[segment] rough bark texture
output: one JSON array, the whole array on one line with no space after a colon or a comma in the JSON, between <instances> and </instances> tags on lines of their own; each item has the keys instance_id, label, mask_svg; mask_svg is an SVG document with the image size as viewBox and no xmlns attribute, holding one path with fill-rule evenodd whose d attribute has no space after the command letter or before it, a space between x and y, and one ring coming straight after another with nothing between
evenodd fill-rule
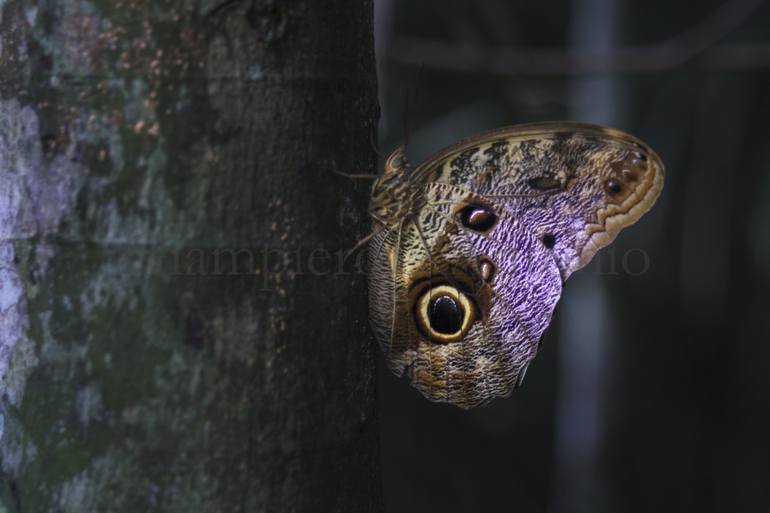
<instances>
[{"instance_id":1,"label":"rough bark texture","mask_svg":"<svg viewBox=\"0 0 770 513\"><path fill-rule=\"evenodd\" d=\"M0 512L170 511L174 512L379 511L380 503L373 348L365 336L364 280L351 261L340 267L337 250L350 247L365 230L365 187L334 176L332 170L371 172L370 127L377 116L370 1L261 0L212 2L201 0L9 0L0 3L0 505Z\"/></svg>"}]
</instances>

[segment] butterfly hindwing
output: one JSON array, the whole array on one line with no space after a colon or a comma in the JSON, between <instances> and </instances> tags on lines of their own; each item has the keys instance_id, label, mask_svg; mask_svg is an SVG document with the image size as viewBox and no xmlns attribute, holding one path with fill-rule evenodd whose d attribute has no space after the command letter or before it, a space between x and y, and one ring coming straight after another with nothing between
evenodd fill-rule
<instances>
[{"instance_id":1,"label":"butterfly hindwing","mask_svg":"<svg viewBox=\"0 0 770 513\"><path fill-rule=\"evenodd\" d=\"M442 184L430 184L425 189L419 214L406 220L401 227L401 241L389 240L390 256L372 259L372 281L380 292L370 298L373 322L391 369L398 374L406 373L415 387L432 400L452 403L468 408L511 393L521 371L535 355L538 342L547 326L561 291L561 276L550 251L507 211L459 188ZM455 301L472 319L467 326L441 326L442 319L431 315L431 300ZM492 226L472 224L466 211L474 208L495 218ZM390 291L383 290L381 283L389 283Z\"/></svg>"}]
</instances>

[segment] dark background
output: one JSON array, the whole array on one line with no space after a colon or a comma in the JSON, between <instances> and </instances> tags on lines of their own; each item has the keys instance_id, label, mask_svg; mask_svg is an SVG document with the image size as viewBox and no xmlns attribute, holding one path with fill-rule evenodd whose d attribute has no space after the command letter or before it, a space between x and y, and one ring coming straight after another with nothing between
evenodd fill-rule
<instances>
[{"instance_id":1,"label":"dark background","mask_svg":"<svg viewBox=\"0 0 770 513\"><path fill-rule=\"evenodd\" d=\"M653 210L567 283L540 355L533 362L524 385L513 397L470 412L431 403L380 366L381 417L386 506L390 513L420 511L592 512L770 512L770 349L767 319L770 308L770 143L770 6L755 0L685 2L589 0L541 0L535 1L377 0L376 29L381 104L380 147L385 154L403 140L408 125L411 159L417 161L461 136L510 123L567 119L606 124L635 134L657 150L667 167L665 190Z\"/></svg>"}]
</instances>

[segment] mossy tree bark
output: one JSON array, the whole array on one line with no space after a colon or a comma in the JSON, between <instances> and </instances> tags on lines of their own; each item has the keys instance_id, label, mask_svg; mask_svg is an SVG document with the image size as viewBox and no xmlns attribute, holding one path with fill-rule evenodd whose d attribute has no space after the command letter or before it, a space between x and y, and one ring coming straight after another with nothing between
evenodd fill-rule
<instances>
[{"instance_id":1,"label":"mossy tree bark","mask_svg":"<svg viewBox=\"0 0 770 513\"><path fill-rule=\"evenodd\" d=\"M349 248L366 232L363 214L367 186L343 180L331 171L373 172L370 130L377 116L371 1L46 0L0 1L0 441L0 511L133 512L379 511L380 502L373 349L365 335L364 279L352 261L340 262L338 250Z\"/></svg>"}]
</instances>

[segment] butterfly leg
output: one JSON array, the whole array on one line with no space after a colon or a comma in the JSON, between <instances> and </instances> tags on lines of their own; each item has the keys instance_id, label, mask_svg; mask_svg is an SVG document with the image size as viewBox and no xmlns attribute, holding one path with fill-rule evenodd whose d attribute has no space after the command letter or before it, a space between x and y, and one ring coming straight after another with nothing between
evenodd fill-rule
<instances>
[{"instance_id":1,"label":"butterfly leg","mask_svg":"<svg viewBox=\"0 0 770 513\"><path fill-rule=\"evenodd\" d=\"M344 177L350 179L368 179L375 180L381 176L377 174L354 174L342 172L337 170L333 170L333 173Z\"/></svg>"},{"instance_id":2,"label":"butterfly leg","mask_svg":"<svg viewBox=\"0 0 770 513\"><path fill-rule=\"evenodd\" d=\"M392 351L397 313L397 304L398 272L400 261L400 249L402 237L404 221L401 221L398 225L398 232L394 255L395 255L395 261L392 270L392 299L391 326L388 347L388 355Z\"/></svg>"},{"instance_id":3,"label":"butterfly leg","mask_svg":"<svg viewBox=\"0 0 770 513\"><path fill-rule=\"evenodd\" d=\"M380 233L385 229L385 225L381 225L366 236L358 241L352 248L345 253L343 258L346 259L354 253L359 249L365 245L374 237Z\"/></svg>"},{"instance_id":4,"label":"butterfly leg","mask_svg":"<svg viewBox=\"0 0 770 513\"><path fill-rule=\"evenodd\" d=\"M346 259L356 251L360 248L367 244L371 239L380 233L385 229L387 229L388 223L387 223L376 215L370 211L369 214L373 219L379 223L377 228L376 228L369 234L363 238L356 242L356 244L349 250L344 254L344 259Z\"/></svg>"},{"instance_id":5,"label":"butterfly leg","mask_svg":"<svg viewBox=\"0 0 770 513\"><path fill-rule=\"evenodd\" d=\"M382 175L376 174L365 174L347 173L335 170L333 172L338 175L342 176L349 179L370 179L375 180ZM376 123L370 127L369 141L371 146L372 151L376 154L378 158L383 158L377 147L376 140Z\"/></svg>"}]
</instances>

